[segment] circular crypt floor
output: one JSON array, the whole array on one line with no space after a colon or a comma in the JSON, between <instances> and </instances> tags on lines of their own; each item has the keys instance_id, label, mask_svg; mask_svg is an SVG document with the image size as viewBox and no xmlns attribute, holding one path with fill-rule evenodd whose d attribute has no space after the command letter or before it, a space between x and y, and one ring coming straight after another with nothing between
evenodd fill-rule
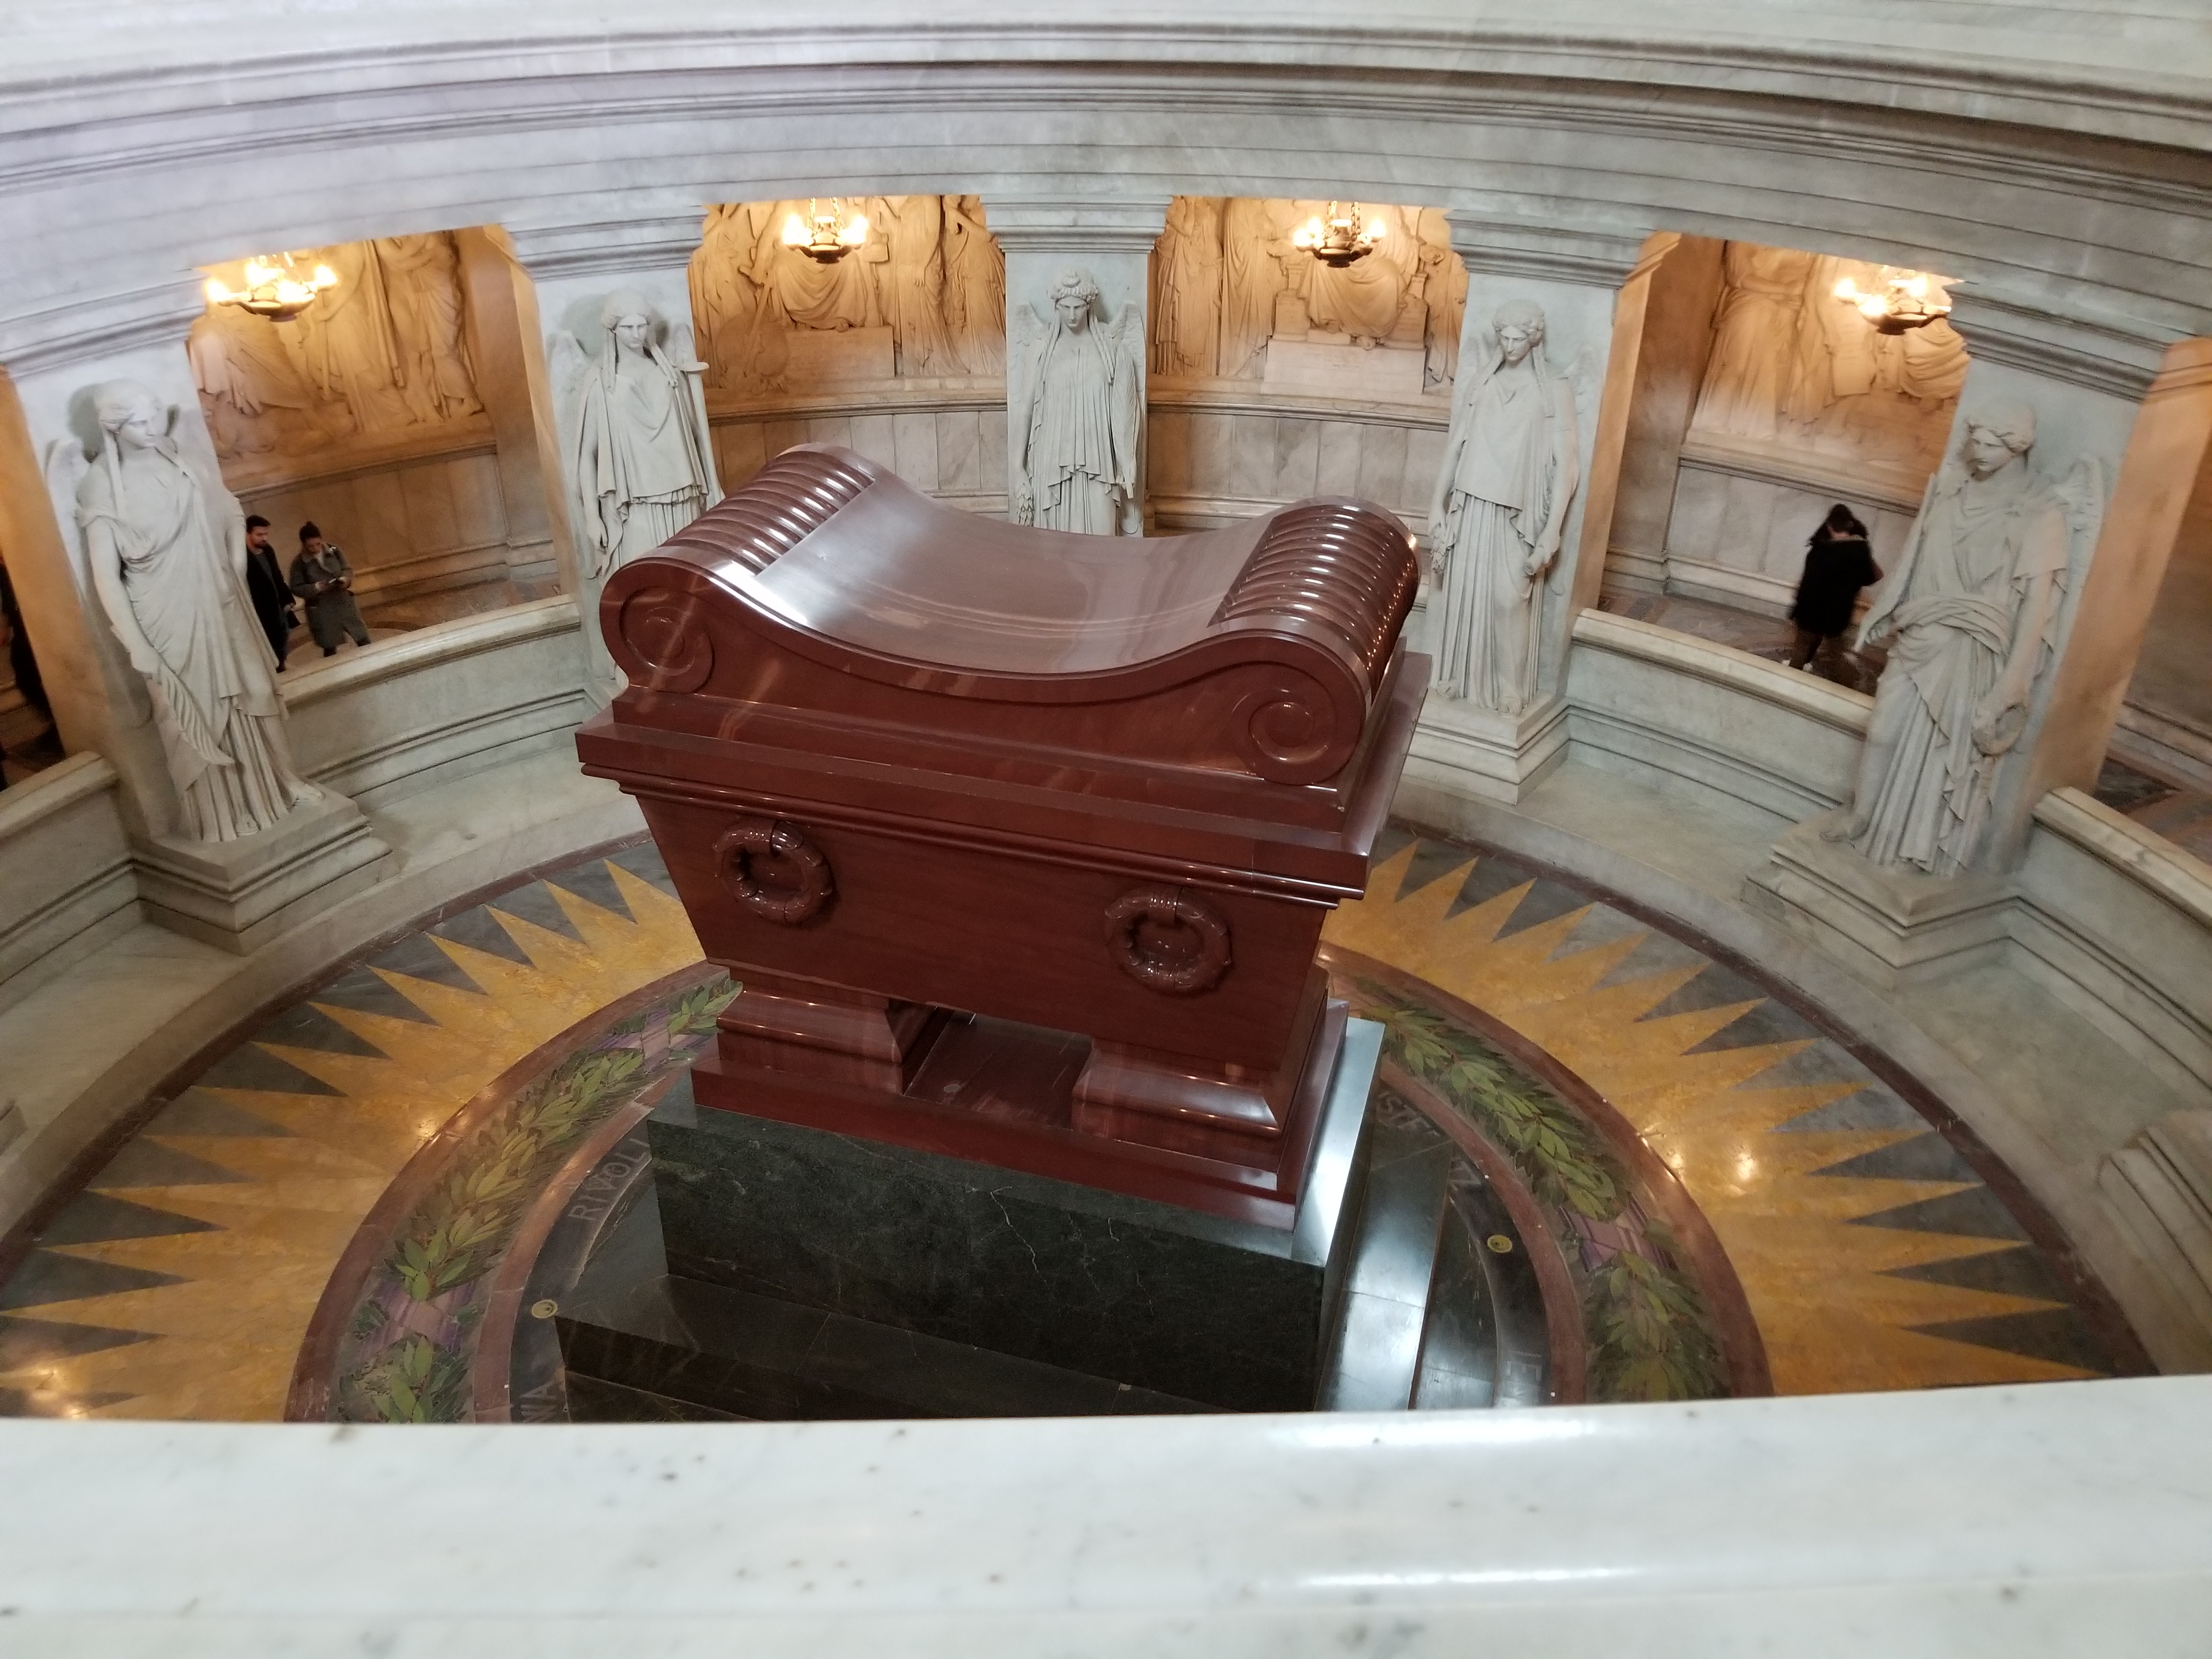
<instances>
[{"instance_id":1,"label":"circular crypt floor","mask_svg":"<svg viewBox=\"0 0 2212 1659\"><path fill-rule=\"evenodd\" d=\"M641 1117L705 1042L733 986L707 964L649 842L585 859L424 923L231 1039L147 1109L0 1272L0 1414L219 1419L546 1420L571 1414L550 1312L647 1172ZM1435 1143L1470 1201L1490 1205L1533 1264L1548 1351L1540 1395L1565 1402L1919 1388L2141 1373L2150 1367L2123 1322L2017 1183L1908 1076L1838 1038L1746 969L1616 901L1491 852L1395 828L1385 834L1367 900L1336 914L1323 956L1340 994L1387 1030L1377 1122ZM1468 1403L1443 1376L1415 1403Z\"/></svg>"}]
</instances>

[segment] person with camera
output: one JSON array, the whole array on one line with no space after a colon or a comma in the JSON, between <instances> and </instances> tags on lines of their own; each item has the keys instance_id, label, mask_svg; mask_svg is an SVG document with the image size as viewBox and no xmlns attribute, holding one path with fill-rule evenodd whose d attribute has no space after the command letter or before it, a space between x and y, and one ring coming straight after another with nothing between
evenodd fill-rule
<instances>
[{"instance_id":1,"label":"person with camera","mask_svg":"<svg viewBox=\"0 0 2212 1659\"><path fill-rule=\"evenodd\" d=\"M291 566L289 587L305 604L309 628L325 658L335 655L343 637L349 636L356 646L368 646L370 637L350 587L352 573L340 549L327 541L313 521L300 526L301 550Z\"/></svg>"}]
</instances>

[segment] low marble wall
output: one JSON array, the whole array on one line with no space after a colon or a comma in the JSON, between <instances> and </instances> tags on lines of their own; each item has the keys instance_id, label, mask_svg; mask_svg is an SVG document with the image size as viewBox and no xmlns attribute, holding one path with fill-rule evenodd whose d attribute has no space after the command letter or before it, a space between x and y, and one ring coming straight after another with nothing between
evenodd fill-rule
<instances>
[{"instance_id":1,"label":"low marble wall","mask_svg":"<svg viewBox=\"0 0 2212 1659\"><path fill-rule=\"evenodd\" d=\"M769 459L796 443L839 444L891 469L905 482L946 503L972 512L1002 517L1006 511L1006 414L1004 388L994 385L987 388L918 392L902 386L842 396L777 399L772 405L716 407L710 416L720 483L732 489L751 477Z\"/></svg>"},{"instance_id":2,"label":"low marble wall","mask_svg":"<svg viewBox=\"0 0 2212 1659\"><path fill-rule=\"evenodd\" d=\"M137 891L118 802L118 778L112 767L94 754L71 757L0 793L0 1007L9 1006L137 921Z\"/></svg>"},{"instance_id":3,"label":"low marble wall","mask_svg":"<svg viewBox=\"0 0 2212 1659\"><path fill-rule=\"evenodd\" d=\"M583 657L577 603L563 595L416 630L283 677L295 759L308 778L371 807L458 771L562 742L589 711L583 689Z\"/></svg>"},{"instance_id":4,"label":"low marble wall","mask_svg":"<svg viewBox=\"0 0 2212 1659\"><path fill-rule=\"evenodd\" d=\"M1558 1659L1784 1652L1799 1658L2182 1655L2212 1617L2203 1516L2212 1503L2212 1379L2157 1378L1901 1394L1498 1412L541 1427L0 1422L12 1502L0 1507L14 1652L179 1659L253 1652L441 1654L459 1647L491 1659L616 1649L658 1655L825 1659L903 1654L1231 1659L1525 1651Z\"/></svg>"},{"instance_id":5,"label":"low marble wall","mask_svg":"<svg viewBox=\"0 0 2212 1659\"><path fill-rule=\"evenodd\" d=\"M551 545L514 547L495 441L488 423L439 434L439 447L360 451L334 469L302 477L299 462L285 463L285 476L261 485L234 462L225 474L246 511L270 520L272 544L287 565L298 550L297 532L301 522L312 520L344 551L357 576L356 590L362 599L390 600L520 574L551 574Z\"/></svg>"}]
</instances>

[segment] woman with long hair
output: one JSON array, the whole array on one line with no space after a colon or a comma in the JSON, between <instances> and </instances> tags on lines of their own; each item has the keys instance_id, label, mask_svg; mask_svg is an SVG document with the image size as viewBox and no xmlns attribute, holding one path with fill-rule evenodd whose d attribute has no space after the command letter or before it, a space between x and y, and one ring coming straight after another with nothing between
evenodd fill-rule
<instances>
[{"instance_id":1,"label":"woman with long hair","mask_svg":"<svg viewBox=\"0 0 2212 1659\"><path fill-rule=\"evenodd\" d=\"M1846 505L1835 504L1808 541L1806 561L1790 617L1797 629L1790 662L1793 668L1811 669L1815 659L1849 629L1859 592L1880 580L1883 573L1872 556L1866 527Z\"/></svg>"}]
</instances>

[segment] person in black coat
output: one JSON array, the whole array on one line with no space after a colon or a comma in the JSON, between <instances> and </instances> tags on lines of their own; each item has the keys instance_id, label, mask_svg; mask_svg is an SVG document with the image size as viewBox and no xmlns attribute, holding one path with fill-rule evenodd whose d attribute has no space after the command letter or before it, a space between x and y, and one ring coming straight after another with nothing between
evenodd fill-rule
<instances>
[{"instance_id":1,"label":"person in black coat","mask_svg":"<svg viewBox=\"0 0 2212 1659\"><path fill-rule=\"evenodd\" d=\"M1844 504L1836 504L1809 540L1805 565L1790 617L1797 629L1790 662L1793 668L1809 669L1815 658L1848 629L1860 591L1881 579L1882 572L1873 558L1864 525Z\"/></svg>"},{"instance_id":2,"label":"person in black coat","mask_svg":"<svg viewBox=\"0 0 2212 1659\"><path fill-rule=\"evenodd\" d=\"M251 600L273 652L277 672L283 672L291 629L297 625L295 608L284 572L270 544L268 520L254 514L245 520L247 556L247 585Z\"/></svg>"}]
</instances>

